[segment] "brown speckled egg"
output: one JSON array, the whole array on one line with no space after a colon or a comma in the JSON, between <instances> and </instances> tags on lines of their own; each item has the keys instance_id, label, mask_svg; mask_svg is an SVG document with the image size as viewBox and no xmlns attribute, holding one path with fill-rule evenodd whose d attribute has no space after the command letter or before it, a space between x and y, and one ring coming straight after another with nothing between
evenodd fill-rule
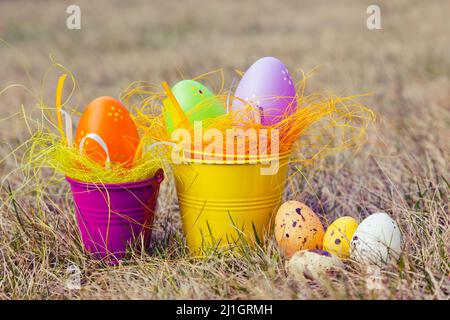
<instances>
[{"instance_id":1,"label":"brown speckled egg","mask_svg":"<svg viewBox=\"0 0 450 320\"><path fill-rule=\"evenodd\" d=\"M330 276L342 269L344 269L344 266L340 259L326 251L318 250L305 250L298 252L296 252L286 264L286 268L289 275L301 282L305 280L315 280L321 282L325 282L329 281Z\"/></svg>"},{"instance_id":2,"label":"brown speckled egg","mask_svg":"<svg viewBox=\"0 0 450 320\"><path fill-rule=\"evenodd\" d=\"M288 257L291 257L297 251L308 249L321 249L324 234L324 230L321 222L319 218L309 207L302 203L297 201L286 201L279 209L275 218L275 236L276 240L284 254Z\"/></svg>"}]
</instances>

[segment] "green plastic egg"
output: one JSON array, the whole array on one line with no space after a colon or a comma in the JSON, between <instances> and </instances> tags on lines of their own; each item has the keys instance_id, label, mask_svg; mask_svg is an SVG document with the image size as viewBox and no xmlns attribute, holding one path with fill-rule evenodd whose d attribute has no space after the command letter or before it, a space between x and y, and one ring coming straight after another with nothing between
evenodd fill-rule
<instances>
[{"instance_id":1,"label":"green plastic egg","mask_svg":"<svg viewBox=\"0 0 450 320\"><path fill-rule=\"evenodd\" d=\"M226 110L223 103L214 95L212 91L202 84L193 80L182 80L173 86L171 90L181 108L185 114L191 125L193 125L194 121L200 121L217 117L226 113ZM165 117L166 127L169 133L170 133L179 126L176 122L174 125L170 112L166 112Z\"/></svg>"}]
</instances>

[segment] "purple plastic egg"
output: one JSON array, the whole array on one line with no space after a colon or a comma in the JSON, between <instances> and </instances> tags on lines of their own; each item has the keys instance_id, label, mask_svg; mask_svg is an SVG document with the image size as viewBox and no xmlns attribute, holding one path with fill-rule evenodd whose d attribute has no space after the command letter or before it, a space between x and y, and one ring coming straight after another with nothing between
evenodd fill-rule
<instances>
[{"instance_id":1,"label":"purple plastic egg","mask_svg":"<svg viewBox=\"0 0 450 320\"><path fill-rule=\"evenodd\" d=\"M244 74L235 92L232 107L233 111L244 109L247 104L253 107L258 111L255 119L264 125L272 125L279 122L289 115L295 112L297 106L295 85L289 72L284 64L279 60L273 57L263 57L255 62Z\"/></svg>"}]
</instances>

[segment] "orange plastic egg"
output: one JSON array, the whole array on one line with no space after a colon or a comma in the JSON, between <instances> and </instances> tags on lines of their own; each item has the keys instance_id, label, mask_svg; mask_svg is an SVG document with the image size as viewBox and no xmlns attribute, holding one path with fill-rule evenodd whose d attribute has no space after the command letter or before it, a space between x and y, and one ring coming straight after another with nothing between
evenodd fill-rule
<instances>
[{"instance_id":1,"label":"orange plastic egg","mask_svg":"<svg viewBox=\"0 0 450 320\"><path fill-rule=\"evenodd\" d=\"M120 163L127 167L132 165L139 142L139 135L135 124L126 108L117 99L110 97L104 96L95 99L87 105L77 127L75 139L76 145L79 147L82 140L85 136L91 133L95 134L102 138L106 145L109 153L110 161ZM104 164L107 158L106 153L100 144L93 139L85 139L83 147L83 152L100 164Z\"/></svg>"}]
</instances>

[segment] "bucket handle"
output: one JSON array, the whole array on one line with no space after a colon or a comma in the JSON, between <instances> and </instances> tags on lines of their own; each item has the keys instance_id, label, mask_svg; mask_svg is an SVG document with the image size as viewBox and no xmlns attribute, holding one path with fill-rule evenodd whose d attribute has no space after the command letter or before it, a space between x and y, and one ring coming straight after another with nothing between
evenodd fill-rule
<instances>
[{"instance_id":1,"label":"bucket handle","mask_svg":"<svg viewBox=\"0 0 450 320\"><path fill-rule=\"evenodd\" d=\"M164 172L160 167L155 173L153 177L154 179L155 177L159 185L164 179Z\"/></svg>"},{"instance_id":2,"label":"bucket handle","mask_svg":"<svg viewBox=\"0 0 450 320\"><path fill-rule=\"evenodd\" d=\"M72 132L72 119L69 113L61 109L60 111L62 116L63 116L64 120L65 133L66 135L67 144L69 147L72 146L73 137Z\"/></svg>"},{"instance_id":3,"label":"bucket handle","mask_svg":"<svg viewBox=\"0 0 450 320\"><path fill-rule=\"evenodd\" d=\"M230 86L227 96L226 102L226 106L227 110L226 109L227 114L230 114L232 107L231 103L230 102L230 97L232 93L233 88L236 80L236 77L234 77Z\"/></svg>"},{"instance_id":4,"label":"bucket handle","mask_svg":"<svg viewBox=\"0 0 450 320\"><path fill-rule=\"evenodd\" d=\"M62 93L64 86L65 80L68 74L62 74L59 78L56 90L55 101L56 110L58 126L58 129L62 138L66 138L67 146L72 146L72 119L70 115L66 111L62 110ZM64 117L64 131L62 121Z\"/></svg>"},{"instance_id":5,"label":"bucket handle","mask_svg":"<svg viewBox=\"0 0 450 320\"><path fill-rule=\"evenodd\" d=\"M79 145L79 149L81 153L82 151L87 138L88 139L89 138L97 142L102 148L105 151L106 155L106 161L105 166L106 168L110 168L110 157L109 153L108 148L105 142L98 134L94 133L90 133L85 136L82 139Z\"/></svg>"}]
</instances>

